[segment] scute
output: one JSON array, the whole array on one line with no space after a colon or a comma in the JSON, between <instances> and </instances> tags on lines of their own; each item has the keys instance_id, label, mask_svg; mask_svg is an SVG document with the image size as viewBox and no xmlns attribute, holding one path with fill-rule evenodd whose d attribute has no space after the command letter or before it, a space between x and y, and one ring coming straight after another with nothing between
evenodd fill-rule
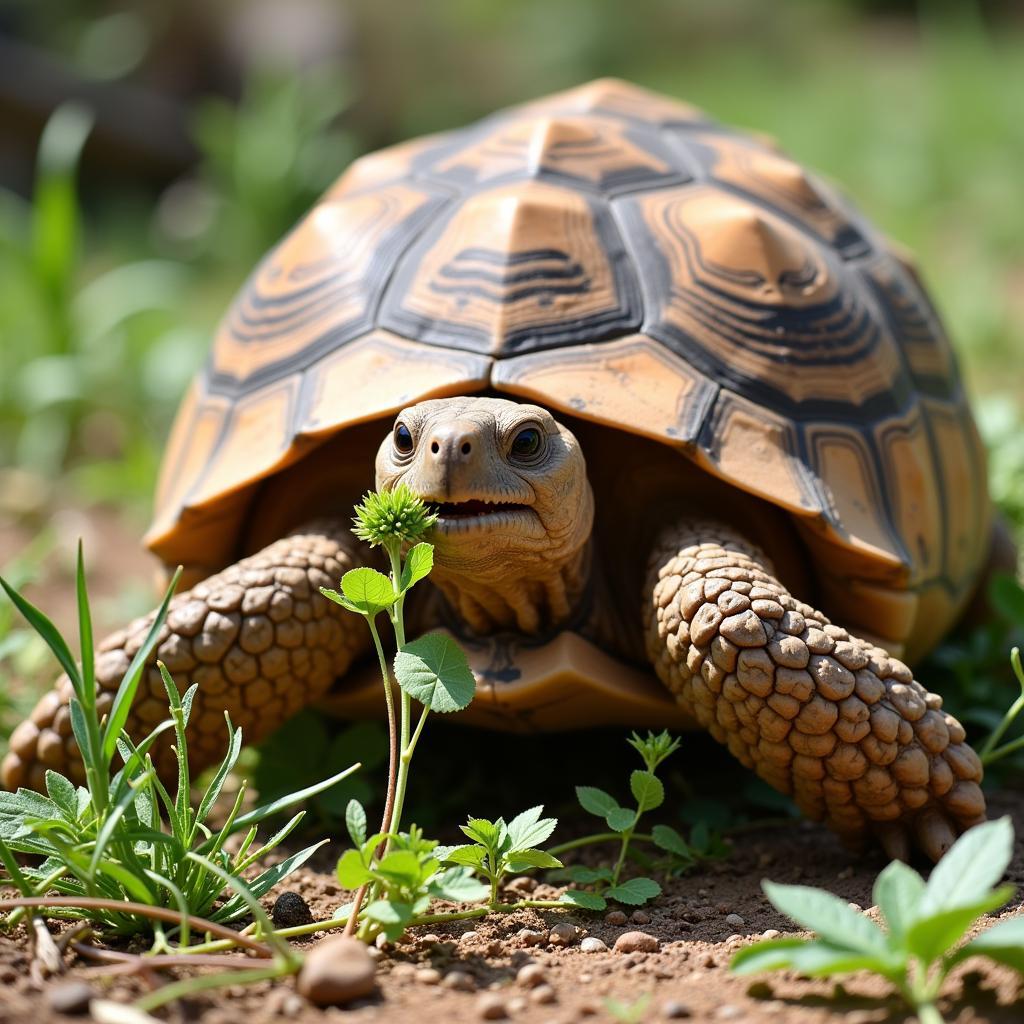
<instances>
[{"instance_id":1,"label":"scute","mask_svg":"<svg viewBox=\"0 0 1024 1024\"><path fill-rule=\"evenodd\" d=\"M989 517L983 452L958 379L954 353L910 263L828 185L766 141L727 129L687 104L606 78L493 116L471 127L402 144L357 160L302 222L257 268L220 326L209 363L184 402L168 446L148 544L167 562L203 562L215 569L231 556L260 481L294 464L327 438L427 397L487 391L523 396L558 411L662 441L721 479L790 511L810 551L827 608L907 654L925 648L963 604L987 544ZM373 452L359 450L349 457L365 461L369 484Z\"/></svg>"}]
</instances>

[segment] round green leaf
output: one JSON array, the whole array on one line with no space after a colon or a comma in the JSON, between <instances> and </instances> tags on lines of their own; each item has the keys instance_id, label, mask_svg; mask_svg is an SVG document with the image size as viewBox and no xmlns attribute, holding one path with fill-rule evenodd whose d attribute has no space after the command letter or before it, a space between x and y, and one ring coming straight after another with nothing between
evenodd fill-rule
<instances>
[{"instance_id":1,"label":"round green leaf","mask_svg":"<svg viewBox=\"0 0 1024 1024\"><path fill-rule=\"evenodd\" d=\"M623 832L634 825L636 816L634 811L615 806L606 813L605 818L606 822L611 830L617 832Z\"/></svg>"},{"instance_id":2,"label":"round green leaf","mask_svg":"<svg viewBox=\"0 0 1024 1024\"><path fill-rule=\"evenodd\" d=\"M354 607L365 614L375 615L391 606L397 598L390 579L379 571L366 567L362 567L346 572L342 578L341 583L343 594Z\"/></svg>"},{"instance_id":3,"label":"round green leaf","mask_svg":"<svg viewBox=\"0 0 1024 1024\"><path fill-rule=\"evenodd\" d=\"M404 691L434 712L449 713L462 710L469 705L475 694L475 679L462 650L452 638L443 633L431 633L408 644L395 656L394 669L397 682Z\"/></svg>"},{"instance_id":4,"label":"round green leaf","mask_svg":"<svg viewBox=\"0 0 1024 1024\"><path fill-rule=\"evenodd\" d=\"M661 805L664 800L664 788L662 782L650 771L634 770L630 778L630 785L632 793L637 802L640 811L648 811Z\"/></svg>"},{"instance_id":5,"label":"round green leaf","mask_svg":"<svg viewBox=\"0 0 1024 1024\"><path fill-rule=\"evenodd\" d=\"M640 905L660 895L662 891L661 886L654 880L644 877L638 877L605 890L604 895L619 902L631 905Z\"/></svg>"}]
</instances>

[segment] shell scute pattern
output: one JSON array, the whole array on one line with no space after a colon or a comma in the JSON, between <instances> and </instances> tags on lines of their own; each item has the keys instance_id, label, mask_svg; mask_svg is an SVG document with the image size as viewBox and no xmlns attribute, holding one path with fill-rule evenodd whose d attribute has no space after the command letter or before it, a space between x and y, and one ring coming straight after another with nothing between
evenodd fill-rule
<instances>
[{"instance_id":1,"label":"shell scute pattern","mask_svg":"<svg viewBox=\"0 0 1024 1024\"><path fill-rule=\"evenodd\" d=\"M165 465L150 546L171 563L192 545L238 528L248 491L327 435L428 397L493 389L663 441L729 482L792 511L836 592L856 582L880 624L908 586L920 591L921 608L900 605L899 622L915 622L924 606L943 605L945 620L964 599L987 534L988 514L979 444L961 389L951 347L912 269L833 189L765 141L723 127L693 107L623 83L603 80L494 115L466 129L404 143L357 160L298 227L259 265L220 326L209 365L181 412ZM956 511L928 517L930 506Z\"/></svg>"}]
</instances>

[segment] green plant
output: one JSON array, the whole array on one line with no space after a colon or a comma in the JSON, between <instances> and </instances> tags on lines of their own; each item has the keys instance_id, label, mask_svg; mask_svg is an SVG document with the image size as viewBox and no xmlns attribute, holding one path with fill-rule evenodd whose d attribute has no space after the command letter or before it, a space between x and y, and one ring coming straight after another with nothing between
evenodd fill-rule
<instances>
[{"instance_id":1,"label":"green plant","mask_svg":"<svg viewBox=\"0 0 1024 1024\"><path fill-rule=\"evenodd\" d=\"M1020 694L1011 705L985 741L979 752L982 763L987 766L1012 754L1024 747L1024 736L1019 736L1012 740L1001 744L1000 741L1024 708L1024 667L1022 667L1020 649L1016 647L1011 650L1010 660L1012 668L1020 688Z\"/></svg>"},{"instance_id":2,"label":"green plant","mask_svg":"<svg viewBox=\"0 0 1024 1024\"><path fill-rule=\"evenodd\" d=\"M604 1001L604 1007L609 1016L623 1024L640 1024L648 1014L652 998L651 993L644 993L631 1002L622 1001L612 997L607 997Z\"/></svg>"},{"instance_id":3,"label":"green plant","mask_svg":"<svg viewBox=\"0 0 1024 1024\"><path fill-rule=\"evenodd\" d=\"M574 865L559 874L572 882L593 886L593 891L570 890L564 897L590 909L603 910L608 899L631 905L641 905L661 894L661 886L653 879L641 876L622 881L622 874L633 843L652 844L668 856L662 868L677 872L689 869L701 860L718 854L707 826L694 826L689 843L676 829L664 824L655 825L650 833L637 833L640 817L664 803L664 786L655 771L679 747L679 741L663 731L657 734L650 732L644 738L635 733L626 740L641 756L645 768L631 772L630 789L635 805L625 809L607 791L591 786L576 786L576 795L580 806L589 813L603 819L610 831L587 835L553 847L550 853L555 855L588 845L612 841L619 842L619 852L613 865L597 867Z\"/></svg>"},{"instance_id":4,"label":"green plant","mask_svg":"<svg viewBox=\"0 0 1024 1024\"><path fill-rule=\"evenodd\" d=\"M804 928L816 932L816 939L780 938L747 946L734 956L731 967L739 975L786 968L814 978L867 969L892 982L923 1024L939 1024L943 1020L935 1004L950 968L973 955L987 956L1024 974L1024 918L1018 916L1002 922L963 945L960 941L980 916L1004 905L1015 892L1011 885L998 886L1012 857L1013 831L1008 817L971 828L948 851L925 882L918 873L900 861L891 862L876 879L873 895L884 925L880 926L831 893L809 887L763 882L764 891L775 908Z\"/></svg>"},{"instance_id":5,"label":"green plant","mask_svg":"<svg viewBox=\"0 0 1024 1024\"><path fill-rule=\"evenodd\" d=\"M445 863L467 867L474 873L487 880L491 905L498 904L500 886L505 876L539 868L558 868L562 866L558 859L538 847L549 838L557 824L557 819L540 817L544 807L536 806L521 813L507 823L500 817L493 821L482 818L472 818L460 829L473 842L443 849L437 854Z\"/></svg>"},{"instance_id":6,"label":"green plant","mask_svg":"<svg viewBox=\"0 0 1024 1024\"><path fill-rule=\"evenodd\" d=\"M475 680L460 646L444 633L431 633L407 643L404 622L404 601L411 588L430 573L433 565L433 546L419 540L437 520L422 501L403 484L388 492L368 492L356 507L353 532L373 547L383 547L392 569L389 576L367 566L348 571L340 580L341 592L320 588L326 597L366 620L378 657L385 700L389 740L389 768L385 807L380 832L384 838L382 854L385 859L399 832L411 761L430 711L449 713L467 708L475 693ZM396 717L389 664L376 623L377 616L386 612L392 627L396 648L392 669L400 690L398 721ZM367 885L374 885L374 895L380 888L375 880L359 888L350 922L353 930ZM413 729L413 698L422 706ZM403 557L403 547L413 545Z\"/></svg>"},{"instance_id":7,"label":"green plant","mask_svg":"<svg viewBox=\"0 0 1024 1024\"><path fill-rule=\"evenodd\" d=\"M178 576L172 581L144 642L121 679L108 714L99 716L93 664L94 644L82 553L79 547L76 578L81 658L77 661L53 623L4 579L0 583L14 604L49 647L71 681L70 722L83 762L85 786L79 786L52 769L45 772L46 795L25 789L0 793L0 856L8 876L5 880L30 900L52 891L67 899L67 906L53 910L56 915L90 919L110 932L128 934L153 929L158 947L168 944L161 921L124 908L125 901L177 910L181 916L180 946L189 946L189 918L208 918L215 923L231 922L251 908L251 903L305 861L322 843L307 847L242 884L241 874L261 861L297 827L304 811L295 815L261 847L256 845L258 823L330 786L355 770L357 765L315 785L241 814L246 785L241 783L222 826L211 828L211 817L241 751L242 735L225 713L228 737L227 751L196 806L192 801L186 729L197 686L181 695L162 663L159 668L169 704L169 716L137 744L123 730L147 660L158 638ZM176 785L173 796L158 776L152 758L153 745L168 731L173 732ZM224 842L238 831L246 833L236 853L228 854ZM38 865L19 865L16 853L44 858ZM229 888L234 894L215 906Z\"/></svg>"}]
</instances>

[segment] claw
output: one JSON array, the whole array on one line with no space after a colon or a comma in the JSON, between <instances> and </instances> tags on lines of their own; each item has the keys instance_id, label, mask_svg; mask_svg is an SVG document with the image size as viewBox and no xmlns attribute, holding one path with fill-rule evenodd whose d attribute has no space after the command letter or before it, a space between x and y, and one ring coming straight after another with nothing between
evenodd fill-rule
<instances>
[{"instance_id":1,"label":"claw","mask_svg":"<svg viewBox=\"0 0 1024 1024\"><path fill-rule=\"evenodd\" d=\"M897 860L909 863L910 855L910 839L906 828L902 824L888 823L880 823L875 826L875 832L887 855L892 860Z\"/></svg>"},{"instance_id":2,"label":"claw","mask_svg":"<svg viewBox=\"0 0 1024 1024\"><path fill-rule=\"evenodd\" d=\"M917 818L914 823L915 834L919 845L923 852L934 862L938 862L941 858L955 842L955 834L947 818L940 812L934 808L929 808L922 812Z\"/></svg>"}]
</instances>

